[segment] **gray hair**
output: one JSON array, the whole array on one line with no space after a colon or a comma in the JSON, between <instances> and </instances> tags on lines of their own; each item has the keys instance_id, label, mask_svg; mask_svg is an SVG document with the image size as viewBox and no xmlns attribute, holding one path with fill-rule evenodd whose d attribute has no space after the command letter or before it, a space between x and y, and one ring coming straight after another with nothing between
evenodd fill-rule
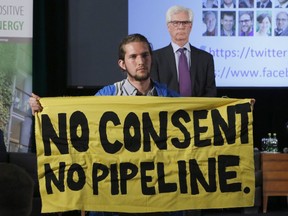
<instances>
[{"instance_id":1,"label":"gray hair","mask_svg":"<svg viewBox=\"0 0 288 216\"><path fill-rule=\"evenodd\" d=\"M166 22L167 24L172 21L172 15L177 14L181 12L186 12L188 14L189 20L190 21L193 23L193 17L194 15L192 10L188 8L184 8L186 7L175 5L177 6L173 6L168 9L166 13Z\"/></svg>"},{"instance_id":2,"label":"gray hair","mask_svg":"<svg viewBox=\"0 0 288 216\"><path fill-rule=\"evenodd\" d=\"M288 12L284 11L281 11L277 13L276 18L281 14L285 14L287 18L288 16Z\"/></svg>"}]
</instances>

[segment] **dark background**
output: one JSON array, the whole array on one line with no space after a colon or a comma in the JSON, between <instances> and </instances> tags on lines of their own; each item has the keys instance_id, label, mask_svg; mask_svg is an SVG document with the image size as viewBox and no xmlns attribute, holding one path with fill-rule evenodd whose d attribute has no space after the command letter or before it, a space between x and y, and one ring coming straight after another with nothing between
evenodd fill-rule
<instances>
[{"instance_id":1,"label":"dark background","mask_svg":"<svg viewBox=\"0 0 288 216\"><path fill-rule=\"evenodd\" d=\"M72 88L93 88L110 84L125 78L125 74L119 69L117 61L118 59L118 46L122 38L126 37L128 30L128 0L80 0L70 0L68 7L68 34L67 36L68 40L67 85Z\"/></svg>"},{"instance_id":2,"label":"dark background","mask_svg":"<svg viewBox=\"0 0 288 216\"><path fill-rule=\"evenodd\" d=\"M36 0L34 4L33 50L33 91L42 97L61 96L71 96L94 95L103 83L118 81L123 77L117 66L117 53L119 41L128 33L125 11L127 8L127 0L49 0ZM226 96L234 98L255 98L256 102L254 112L254 146L260 148L261 137L267 137L268 132L276 132L278 137L280 149L281 150L288 145L288 133L285 125L288 120L288 88L218 88L218 96ZM81 83L77 84L77 76L83 76L83 70L88 71L92 77L89 77L89 84ZM79 67L83 57L96 62L95 69L89 65ZM84 23L79 23L83 15L78 12L85 9L85 14L91 15L91 19L86 19ZM77 41L79 36L83 37L85 41L85 46L78 46ZM95 9L90 5L91 1L99 3ZM102 46L107 47L115 47L110 51ZM76 73L73 80L70 76L71 73ZM98 28L91 28L94 24ZM91 80L96 84L91 85ZM112 80L106 80L112 78Z\"/></svg>"}]
</instances>

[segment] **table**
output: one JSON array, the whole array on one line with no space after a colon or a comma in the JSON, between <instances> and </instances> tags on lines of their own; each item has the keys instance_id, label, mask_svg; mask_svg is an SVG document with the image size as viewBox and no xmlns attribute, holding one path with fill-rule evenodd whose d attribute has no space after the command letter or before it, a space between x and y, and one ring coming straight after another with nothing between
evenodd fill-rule
<instances>
[{"instance_id":1,"label":"table","mask_svg":"<svg viewBox=\"0 0 288 216\"><path fill-rule=\"evenodd\" d=\"M270 196L288 196L288 154L282 153L268 153L262 152L261 155L261 161L263 177L263 212L266 213L267 209L267 204L269 195Z\"/></svg>"}]
</instances>

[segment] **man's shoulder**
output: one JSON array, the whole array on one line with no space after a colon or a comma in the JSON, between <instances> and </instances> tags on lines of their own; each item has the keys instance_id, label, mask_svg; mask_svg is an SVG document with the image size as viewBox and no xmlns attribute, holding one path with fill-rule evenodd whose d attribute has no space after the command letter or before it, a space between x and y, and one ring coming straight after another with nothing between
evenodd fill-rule
<instances>
[{"instance_id":1,"label":"man's shoulder","mask_svg":"<svg viewBox=\"0 0 288 216\"><path fill-rule=\"evenodd\" d=\"M116 89L116 84L119 82L109 85L105 86L99 90L96 94L96 96L108 96L115 95Z\"/></svg>"},{"instance_id":2,"label":"man's shoulder","mask_svg":"<svg viewBox=\"0 0 288 216\"><path fill-rule=\"evenodd\" d=\"M288 27L285 28L287 29L284 29L281 35L284 36L288 36Z\"/></svg>"},{"instance_id":3,"label":"man's shoulder","mask_svg":"<svg viewBox=\"0 0 288 216\"><path fill-rule=\"evenodd\" d=\"M178 97L180 96L177 92L172 90L168 88L166 84L157 82L158 81L153 80L152 81L157 92L158 96L167 97Z\"/></svg>"},{"instance_id":4,"label":"man's shoulder","mask_svg":"<svg viewBox=\"0 0 288 216\"><path fill-rule=\"evenodd\" d=\"M211 54L205 50L206 48L205 46L198 48L194 46L193 47L190 43L191 55L195 54L197 55L201 55L209 57L212 57L212 54Z\"/></svg>"},{"instance_id":5,"label":"man's shoulder","mask_svg":"<svg viewBox=\"0 0 288 216\"><path fill-rule=\"evenodd\" d=\"M152 52L156 54L166 52L170 50L174 51L173 50L172 45L170 44L166 46L155 50Z\"/></svg>"},{"instance_id":6,"label":"man's shoulder","mask_svg":"<svg viewBox=\"0 0 288 216\"><path fill-rule=\"evenodd\" d=\"M161 59L167 61L165 60L170 59L172 58L174 54L173 49L171 44L168 44L170 45L154 50L153 53L153 57L154 61L159 61L157 60L161 61Z\"/></svg>"}]
</instances>

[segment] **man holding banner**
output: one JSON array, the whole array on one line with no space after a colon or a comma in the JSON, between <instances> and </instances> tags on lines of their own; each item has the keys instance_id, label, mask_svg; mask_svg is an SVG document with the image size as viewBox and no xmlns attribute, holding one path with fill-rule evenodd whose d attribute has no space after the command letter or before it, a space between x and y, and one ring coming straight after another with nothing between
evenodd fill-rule
<instances>
[{"instance_id":1,"label":"man holding banner","mask_svg":"<svg viewBox=\"0 0 288 216\"><path fill-rule=\"evenodd\" d=\"M118 52L119 54L118 60L118 64L121 69L122 70L127 73L127 79L118 82L111 85L106 86L98 91L96 95L99 96L115 95L120 96L152 96L173 97L177 97L180 95L178 93L168 89L165 85L152 80L150 77L150 72L152 61L152 48L150 42L143 35L139 34L131 34L124 38L120 44ZM40 96L33 94L29 101L33 115L37 112L44 110L40 102ZM91 212L89 216L104 215L110 215L109 213L105 213ZM151 213L148 215L159 215L163 213ZM172 213L168 214L172 216Z\"/></svg>"},{"instance_id":2,"label":"man holding banner","mask_svg":"<svg viewBox=\"0 0 288 216\"><path fill-rule=\"evenodd\" d=\"M105 87L96 94L108 97L82 97L40 98L33 94L29 102L36 121L35 126L38 162L38 171L43 213L60 211L83 210L97 212L113 212L143 214L176 214L183 210L196 209L241 207L253 205L255 185L253 159L252 112L250 99L241 99L173 97L178 95L164 86L150 79L151 57L151 47L146 38L136 33L125 38L119 48L119 65L127 74L127 79ZM161 97L112 97L117 95L130 96L139 95L163 96Z\"/></svg>"}]
</instances>

